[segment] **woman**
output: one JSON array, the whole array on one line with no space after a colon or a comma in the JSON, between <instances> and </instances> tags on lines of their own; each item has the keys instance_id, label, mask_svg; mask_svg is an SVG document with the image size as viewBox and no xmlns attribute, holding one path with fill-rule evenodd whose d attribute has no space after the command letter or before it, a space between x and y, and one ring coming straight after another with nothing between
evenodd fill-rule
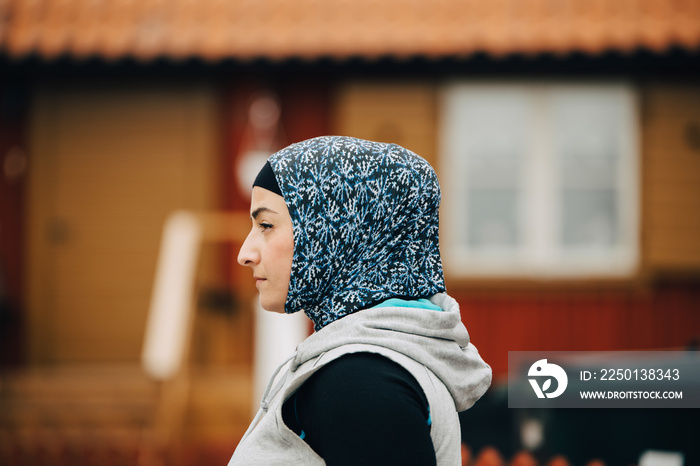
<instances>
[{"instance_id":1,"label":"woman","mask_svg":"<svg viewBox=\"0 0 700 466\"><path fill-rule=\"evenodd\" d=\"M279 377L273 375L259 412L228 464L341 465L401 465L460 464L460 432L457 412L469 408L488 389L492 370L480 357L460 319L458 304L445 293L438 238L439 181L427 161L400 146L343 137L321 137L294 144L271 156L254 183L251 205L252 228L238 255L239 264L252 268L262 307L270 312L304 312L313 321L316 332L300 344Z\"/></svg>"}]
</instances>

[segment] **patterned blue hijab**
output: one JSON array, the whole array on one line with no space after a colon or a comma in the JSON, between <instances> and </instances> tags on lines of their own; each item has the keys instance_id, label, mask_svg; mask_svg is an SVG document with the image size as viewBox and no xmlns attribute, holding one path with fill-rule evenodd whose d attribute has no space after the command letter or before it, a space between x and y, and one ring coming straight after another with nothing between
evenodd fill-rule
<instances>
[{"instance_id":1,"label":"patterned blue hijab","mask_svg":"<svg viewBox=\"0 0 700 466\"><path fill-rule=\"evenodd\" d=\"M342 317L393 297L413 299L428 297L445 290L438 236L438 210L440 202L440 192L437 176L427 161L412 152L397 145L373 142L347 137L328 136L316 138L294 144L272 155L269 161L291 216L294 233L294 255L285 312L292 313L303 310L314 323L316 331Z\"/></svg>"}]
</instances>

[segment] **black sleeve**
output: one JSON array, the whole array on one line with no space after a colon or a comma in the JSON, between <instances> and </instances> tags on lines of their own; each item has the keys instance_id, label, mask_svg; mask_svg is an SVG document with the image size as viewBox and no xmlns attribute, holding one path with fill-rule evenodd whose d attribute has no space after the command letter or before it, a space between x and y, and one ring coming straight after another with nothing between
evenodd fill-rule
<instances>
[{"instance_id":1,"label":"black sleeve","mask_svg":"<svg viewBox=\"0 0 700 466\"><path fill-rule=\"evenodd\" d=\"M329 466L350 465L436 465L434 449L430 435L430 415L427 400L419 384L408 371L396 363L380 355L369 353L355 353L343 356L325 366L313 375L283 406L283 418L285 423L305 440L325 461Z\"/></svg>"}]
</instances>

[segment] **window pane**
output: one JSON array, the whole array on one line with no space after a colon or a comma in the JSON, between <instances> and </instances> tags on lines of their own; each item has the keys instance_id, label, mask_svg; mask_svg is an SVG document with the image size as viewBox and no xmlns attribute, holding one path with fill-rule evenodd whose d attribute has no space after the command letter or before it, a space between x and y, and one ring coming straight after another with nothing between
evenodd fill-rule
<instances>
[{"instance_id":1,"label":"window pane","mask_svg":"<svg viewBox=\"0 0 700 466\"><path fill-rule=\"evenodd\" d=\"M619 167L621 159L619 138L621 134L621 105L616 96L608 93L571 89L566 92L557 92L552 96L554 131L554 152L559 166L559 191L561 195L561 245L565 248L591 248L612 250L618 245L619 215L617 186L619 178Z\"/></svg>"},{"instance_id":2,"label":"window pane","mask_svg":"<svg viewBox=\"0 0 700 466\"><path fill-rule=\"evenodd\" d=\"M466 181L471 188L514 188L520 184L522 165L522 159L518 156L517 152L500 152L488 147L483 147L478 151L468 156Z\"/></svg>"},{"instance_id":3,"label":"window pane","mask_svg":"<svg viewBox=\"0 0 700 466\"><path fill-rule=\"evenodd\" d=\"M581 188L612 188L616 185L618 164L620 159L620 148L619 139L621 131L620 101L608 93L571 89L573 90L555 92L551 100L553 117L553 136L554 152L558 159L562 189Z\"/></svg>"},{"instance_id":4,"label":"window pane","mask_svg":"<svg viewBox=\"0 0 700 466\"><path fill-rule=\"evenodd\" d=\"M489 249L507 249L515 247L520 241L517 223L517 212L518 192L513 189L470 189L468 195L467 210L469 214L468 229L468 243L471 247Z\"/></svg>"},{"instance_id":5,"label":"window pane","mask_svg":"<svg viewBox=\"0 0 700 466\"><path fill-rule=\"evenodd\" d=\"M613 188L616 184L618 163L615 158L596 154L588 154L569 152L560 152L560 180L562 189L581 188L590 188L594 189L607 188Z\"/></svg>"},{"instance_id":6,"label":"window pane","mask_svg":"<svg viewBox=\"0 0 700 466\"><path fill-rule=\"evenodd\" d=\"M584 247L607 248L615 246L617 242L617 193L613 190L573 190L564 190L561 205L562 209L563 229L562 242L565 247Z\"/></svg>"},{"instance_id":7,"label":"window pane","mask_svg":"<svg viewBox=\"0 0 700 466\"><path fill-rule=\"evenodd\" d=\"M463 242L471 251L477 253L489 251L512 251L522 244L519 224L519 197L522 193L523 172L529 149L531 103L529 95L521 90L483 89L481 91L467 94L461 102L462 125L461 130L462 159L459 170L464 176L463 180L466 205L460 215L464 215L467 227L462 234Z\"/></svg>"}]
</instances>

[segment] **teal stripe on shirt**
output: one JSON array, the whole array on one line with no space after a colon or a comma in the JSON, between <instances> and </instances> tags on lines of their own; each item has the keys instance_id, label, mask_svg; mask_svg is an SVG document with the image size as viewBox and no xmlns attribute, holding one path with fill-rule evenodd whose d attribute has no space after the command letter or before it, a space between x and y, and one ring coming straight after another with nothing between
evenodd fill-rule
<instances>
[{"instance_id":1,"label":"teal stripe on shirt","mask_svg":"<svg viewBox=\"0 0 700 466\"><path fill-rule=\"evenodd\" d=\"M390 298L373 307L375 308L388 307L401 307L416 308L433 310L438 311L443 311L440 307L430 302L428 299L422 298L414 300L408 300L397 298Z\"/></svg>"}]
</instances>

